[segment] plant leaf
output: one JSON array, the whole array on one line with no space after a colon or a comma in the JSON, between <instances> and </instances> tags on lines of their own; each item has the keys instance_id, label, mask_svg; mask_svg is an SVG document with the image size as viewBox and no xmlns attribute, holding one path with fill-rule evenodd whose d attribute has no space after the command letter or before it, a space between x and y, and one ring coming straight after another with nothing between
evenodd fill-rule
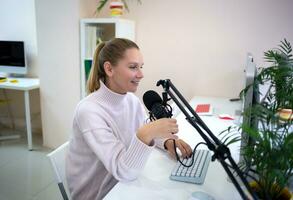
<instances>
[{"instance_id":1,"label":"plant leaf","mask_svg":"<svg viewBox=\"0 0 293 200\"><path fill-rule=\"evenodd\" d=\"M105 5L108 1L109 0L99 0L99 3L97 9L96 10L98 14Z\"/></svg>"},{"instance_id":2,"label":"plant leaf","mask_svg":"<svg viewBox=\"0 0 293 200\"><path fill-rule=\"evenodd\" d=\"M127 3L126 0L122 0L123 3L125 8L127 11L128 12L129 12L129 8Z\"/></svg>"}]
</instances>

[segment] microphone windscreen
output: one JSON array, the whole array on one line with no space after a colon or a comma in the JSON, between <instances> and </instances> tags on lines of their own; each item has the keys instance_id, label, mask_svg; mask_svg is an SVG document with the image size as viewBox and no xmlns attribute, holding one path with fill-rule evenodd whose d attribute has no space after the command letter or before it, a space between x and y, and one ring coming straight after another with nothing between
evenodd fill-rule
<instances>
[{"instance_id":1,"label":"microphone windscreen","mask_svg":"<svg viewBox=\"0 0 293 200\"><path fill-rule=\"evenodd\" d=\"M157 103L161 104L162 103L162 99L157 92L153 91L154 90L150 90L146 92L145 92L143 96L143 101L146 107L149 111L151 111L153 106Z\"/></svg>"}]
</instances>

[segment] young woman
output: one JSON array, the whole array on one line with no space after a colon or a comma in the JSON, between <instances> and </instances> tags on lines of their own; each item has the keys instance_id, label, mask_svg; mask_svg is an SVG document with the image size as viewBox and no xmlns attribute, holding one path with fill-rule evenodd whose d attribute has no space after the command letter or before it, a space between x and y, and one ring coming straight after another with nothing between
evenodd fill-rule
<instances>
[{"instance_id":1,"label":"young woman","mask_svg":"<svg viewBox=\"0 0 293 200\"><path fill-rule=\"evenodd\" d=\"M130 181L136 179L139 173L144 166L154 146L167 149L174 156L173 142L169 139L174 139L183 156L190 156L192 151L188 144L177 138L175 134L178 132L178 126L175 119L160 119L149 123L145 123L146 115L143 106L134 94L143 76L142 70L143 62L143 58L137 45L133 42L126 39L117 38L108 42L100 44L95 52L93 66L90 72L87 87L90 94L79 103L76 109L73 124L73 134L71 138L66 163L66 173L68 186L73 200L98 200L103 198L113 187L119 181Z\"/></svg>"}]
</instances>

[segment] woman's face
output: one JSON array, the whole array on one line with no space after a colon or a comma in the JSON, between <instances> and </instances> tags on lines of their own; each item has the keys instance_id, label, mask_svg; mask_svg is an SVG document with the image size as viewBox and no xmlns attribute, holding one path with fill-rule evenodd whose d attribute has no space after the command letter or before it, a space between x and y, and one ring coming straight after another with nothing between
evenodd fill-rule
<instances>
[{"instance_id":1,"label":"woman's face","mask_svg":"<svg viewBox=\"0 0 293 200\"><path fill-rule=\"evenodd\" d=\"M115 66L111 65L109 62L105 62L104 67L105 65L105 70L107 74L107 78L106 83L107 87L113 91L120 94L124 94L127 92L134 92L136 91L139 84L140 80L144 77L142 72L143 60L142 54L141 54L139 50L135 48L132 48L125 51L124 58L118 61L117 65Z\"/></svg>"}]
</instances>

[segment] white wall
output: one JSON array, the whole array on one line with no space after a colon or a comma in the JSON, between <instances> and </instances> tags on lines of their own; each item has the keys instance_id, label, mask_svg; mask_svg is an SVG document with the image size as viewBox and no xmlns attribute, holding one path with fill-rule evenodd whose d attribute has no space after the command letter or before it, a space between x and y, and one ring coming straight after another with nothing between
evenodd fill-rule
<instances>
[{"instance_id":1,"label":"white wall","mask_svg":"<svg viewBox=\"0 0 293 200\"><path fill-rule=\"evenodd\" d=\"M80 97L79 58L79 0L49 0L36 0L36 7L37 30L38 42L38 48L39 52L38 59L40 83L43 132L44 146L55 147L67 140L71 131L72 120L74 113L74 109Z\"/></svg>"},{"instance_id":2,"label":"white wall","mask_svg":"<svg viewBox=\"0 0 293 200\"><path fill-rule=\"evenodd\" d=\"M28 63L27 61L28 68L28 72L27 76L34 77L38 77L38 67L36 63L37 51L38 53L37 44L36 32L35 9L35 4L34 0L28 0L24 1L20 0L0 0L0 40L19 40L25 42L25 50L27 55ZM17 91L11 91L7 91L9 100L11 100L12 110L17 129L25 131L24 106L23 92ZM34 90L30 93L30 97L32 104L31 108L32 118L32 124L33 132L41 132L39 90ZM5 121L9 122L7 116L7 108L1 105L0 112L1 121L5 122ZM0 92L0 98L4 98L3 97L2 91Z\"/></svg>"},{"instance_id":3,"label":"white wall","mask_svg":"<svg viewBox=\"0 0 293 200\"><path fill-rule=\"evenodd\" d=\"M161 79L170 78L177 87L188 100L194 95L204 95L213 96L234 97L238 95L243 86L244 77L243 73L246 53L251 52L255 57L255 61L259 66L263 65L263 52L278 45L280 40L287 38L293 45L293 14L292 10L293 6L293 1L289 0L283 0L279 1L271 0L247 0L243 1L227 0L222 1L206 0L187 0L183 1L158 0L154 1L142 1L142 5L138 5L135 1L129 1L130 13L123 17L136 20L136 31L137 41L141 48L144 55L145 63L144 70L145 78L137 95L141 96L145 90L152 88L156 88L155 84L157 80ZM101 16L106 15L104 10Z\"/></svg>"},{"instance_id":4,"label":"white wall","mask_svg":"<svg viewBox=\"0 0 293 200\"><path fill-rule=\"evenodd\" d=\"M169 77L188 100L194 95L201 95L235 97L243 86L243 72L246 52L250 51L255 57L256 63L263 64L263 51L276 46L282 38L286 38L293 44L292 15L291 9L293 5L293 1L288 0L274 1L276 0L240 1L231 0L219 1L207 0L203 1L195 0L176 1L165 0L143 1L141 6L134 1L129 1L130 13L123 17L136 21L136 33L137 41L144 55L145 63L144 70L145 78L137 94L141 96L143 92L151 88L160 89L155 87L156 80ZM36 0L38 56L37 64L41 83L42 120L44 132L44 145L51 147L55 147L67 140L71 132L72 119L74 114L74 110L80 96L79 45L79 17L92 17L95 10L96 0L70 0L56 1ZM99 16L109 16L105 8Z\"/></svg>"},{"instance_id":5,"label":"white wall","mask_svg":"<svg viewBox=\"0 0 293 200\"><path fill-rule=\"evenodd\" d=\"M38 72L38 68L35 63L35 61L37 54L36 26L35 17L35 4L34 0L28 0L24 1L20 0L0 0L0 26L1 24L0 38L3 40L16 40L25 41L25 45L28 60L28 64L29 76L37 76Z\"/></svg>"}]
</instances>

